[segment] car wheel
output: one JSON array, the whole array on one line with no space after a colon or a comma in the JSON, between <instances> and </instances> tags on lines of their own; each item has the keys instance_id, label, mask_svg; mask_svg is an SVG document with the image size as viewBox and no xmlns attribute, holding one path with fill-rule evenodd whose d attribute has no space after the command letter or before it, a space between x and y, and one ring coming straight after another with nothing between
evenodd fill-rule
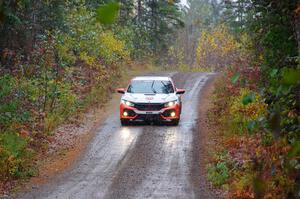
<instances>
[{"instance_id":1,"label":"car wheel","mask_svg":"<svg viewBox=\"0 0 300 199\"><path fill-rule=\"evenodd\" d=\"M129 121L125 119L120 119L121 125L123 126L127 126L129 123Z\"/></svg>"},{"instance_id":2,"label":"car wheel","mask_svg":"<svg viewBox=\"0 0 300 199\"><path fill-rule=\"evenodd\" d=\"M179 119L175 119L171 121L171 125L176 126L178 125L180 120Z\"/></svg>"}]
</instances>

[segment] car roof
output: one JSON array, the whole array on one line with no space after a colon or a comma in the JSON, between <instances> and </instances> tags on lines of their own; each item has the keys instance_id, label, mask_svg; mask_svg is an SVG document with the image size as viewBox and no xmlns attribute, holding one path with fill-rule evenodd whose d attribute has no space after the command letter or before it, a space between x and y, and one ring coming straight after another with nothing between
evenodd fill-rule
<instances>
[{"instance_id":1,"label":"car roof","mask_svg":"<svg viewBox=\"0 0 300 199\"><path fill-rule=\"evenodd\" d=\"M139 76L132 79L133 80L157 80L166 81L171 80L171 78L167 76Z\"/></svg>"}]
</instances>

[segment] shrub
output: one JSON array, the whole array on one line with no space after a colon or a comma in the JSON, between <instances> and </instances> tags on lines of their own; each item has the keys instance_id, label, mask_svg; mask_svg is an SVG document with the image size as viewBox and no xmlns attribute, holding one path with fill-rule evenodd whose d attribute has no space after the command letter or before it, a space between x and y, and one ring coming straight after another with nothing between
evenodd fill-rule
<instances>
[{"instance_id":1,"label":"shrub","mask_svg":"<svg viewBox=\"0 0 300 199\"><path fill-rule=\"evenodd\" d=\"M99 36L100 40L100 54L108 64L110 64L114 62L119 61L123 59L128 59L129 57L129 51L126 50L125 46L125 42L116 38L112 32L108 31L103 33Z\"/></svg>"},{"instance_id":2,"label":"shrub","mask_svg":"<svg viewBox=\"0 0 300 199\"><path fill-rule=\"evenodd\" d=\"M220 25L211 30L203 31L199 40L196 54L197 58L197 63L199 67L206 68L219 69L227 65L233 64L236 59L238 51L240 47L239 44L232 34L231 35L228 28L224 25Z\"/></svg>"},{"instance_id":3,"label":"shrub","mask_svg":"<svg viewBox=\"0 0 300 199\"><path fill-rule=\"evenodd\" d=\"M231 102L229 106L229 121L232 132L238 133L242 133L247 131L248 129L247 128L250 122L257 120L261 117L264 116L267 112L267 105L264 101L262 97L257 93L253 92L248 89L244 88L242 88L237 96L235 96L231 97ZM249 99L245 99L250 95L252 95L252 97L251 102L244 102L248 100Z\"/></svg>"},{"instance_id":4,"label":"shrub","mask_svg":"<svg viewBox=\"0 0 300 199\"><path fill-rule=\"evenodd\" d=\"M9 126L14 122L16 122L18 117L17 112L19 105L19 101L18 99L14 97L16 88L16 81L12 76L8 75L3 75L5 76L0 77L0 127L4 128Z\"/></svg>"},{"instance_id":5,"label":"shrub","mask_svg":"<svg viewBox=\"0 0 300 199\"><path fill-rule=\"evenodd\" d=\"M45 128L46 132L48 132L52 130L58 125L67 119L76 109L75 102L76 104L76 96L72 93L71 86L65 83L59 82L57 83L53 82L49 85L53 90L48 94L52 94L51 99L48 103L47 106L47 110L45 120Z\"/></svg>"},{"instance_id":6,"label":"shrub","mask_svg":"<svg viewBox=\"0 0 300 199\"><path fill-rule=\"evenodd\" d=\"M237 192L241 192L245 190L248 190L253 185L254 175L251 170L247 170L243 172L236 172L235 176L235 180L232 182L232 186L231 188L235 193Z\"/></svg>"},{"instance_id":7,"label":"shrub","mask_svg":"<svg viewBox=\"0 0 300 199\"><path fill-rule=\"evenodd\" d=\"M19 136L15 133L11 132L7 132L0 135L0 179L3 180L13 177L23 177L30 176L34 175L31 163L32 152L28 149L27 148L27 140L24 139Z\"/></svg>"},{"instance_id":8,"label":"shrub","mask_svg":"<svg viewBox=\"0 0 300 199\"><path fill-rule=\"evenodd\" d=\"M213 185L219 187L225 184L227 179L229 178L229 170L226 164L226 162L218 162L218 163L213 165L209 165L208 170L208 180L212 182Z\"/></svg>"},{"instance_id":9,"label":"shrub","mask_svg":"<svg viewBox=\"0 0 300 199\"><path fill-rule=\"evenodd\" d=\"M34 103L34 99L36 98L36 93L37 89L33 87L32 82L22 78L20 80L10 75L5 75L0 78L0 129L3 131L8 128L15 126L19 126L22 124L31 120L30 108L27 106L28 102Z\"/></svg>"}]
</instances>

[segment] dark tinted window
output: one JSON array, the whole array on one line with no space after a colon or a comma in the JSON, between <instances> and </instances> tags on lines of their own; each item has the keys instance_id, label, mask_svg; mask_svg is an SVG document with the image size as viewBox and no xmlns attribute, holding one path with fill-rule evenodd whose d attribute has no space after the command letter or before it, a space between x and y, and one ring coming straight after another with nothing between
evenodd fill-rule
<instances>
[{"instance_id":1,"label":"dark tinted window","mask_svg":"<svg viewBox=\"0 0 300 199\"><path fill-rule=\"evenodd\" d=\"M128 88L127 92L132 93L152 93L165 94L174 93L174 89L172 84L171 81L151 80L136 80L132 81Z\"/></svg>"}]
</instances>

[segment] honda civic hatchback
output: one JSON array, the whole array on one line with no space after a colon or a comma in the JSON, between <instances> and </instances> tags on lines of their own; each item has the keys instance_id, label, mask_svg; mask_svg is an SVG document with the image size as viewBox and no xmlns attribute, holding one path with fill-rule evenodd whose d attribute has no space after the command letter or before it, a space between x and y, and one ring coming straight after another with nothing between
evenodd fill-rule
<instances>
[{"instance_id":1,"label":"honda civic hatchback","mask_svg":"<svg viewBox=\"0 0 300 199\"><path fill-rule=\"evenodd\" d=\"M121 98L120 107L120 117L121 125L128 125L132 121L165 121L170 123L174 125L178 125L182 108L181 95L185 93L185 89L179 89L175 87L171 77L149 76L134 77L126 89L122 88L117 89L117 92L123 94Z\"/></svg>"}]
</instances>

